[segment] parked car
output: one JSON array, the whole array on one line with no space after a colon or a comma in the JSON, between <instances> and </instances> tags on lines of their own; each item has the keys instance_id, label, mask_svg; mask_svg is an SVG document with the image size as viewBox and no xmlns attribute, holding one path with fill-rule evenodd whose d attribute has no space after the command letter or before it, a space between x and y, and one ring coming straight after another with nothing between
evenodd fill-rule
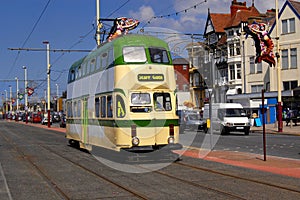
<instances>
[{"instance_id":1,"label":"parked car","mask_svg":"<svg viewBox=\"0 0 300 200\"><path fill-rule=\"evenodd\" d=\"M43 125L47 125L48 123L48 114L44 114L43 118L41 122ZM50 125L52 125L52 117L50 114Z\"/></svg>"},{"instance_id":2,"label":"parked car","mask_svg":"<svg viewBox=\"0 0 300 200\"><path fill-rule=\"evenodd\" d=\"M32 123L41 123L42 119L42 118L41 114L37 113L32 113L31 118Z\"/></svg>"},{"instance_id":3,"label":"parked car","mask_svg":"<svg viewBox=\"0 0 300 200\"><path fill-rule=\"evenodd\" d=\"M61 120L61 118L58 112L54 112L53 115L52 120L54 123L62 121Z\"/></svg>"},{"instance_id":4,"label":"parked car","mask_svg":"<svg viewBox=\"0 0 300 200\"><path fill-rule=\"evenodd\" d=\"M199 112L193 111L185 111L187 112L183 112L179 115L182 115L179 117L180 133L182 133L186 130L190 130L197 131L203 130L204 128L205 121L201 118Z\"/></svg>"}]
</instances>

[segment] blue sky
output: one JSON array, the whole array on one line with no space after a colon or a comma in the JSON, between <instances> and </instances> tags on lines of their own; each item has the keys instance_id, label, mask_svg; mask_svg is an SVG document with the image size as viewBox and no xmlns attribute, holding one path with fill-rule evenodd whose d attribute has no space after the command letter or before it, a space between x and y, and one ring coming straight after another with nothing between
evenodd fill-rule
<instances>
[{"instance_id":1,"label":"blue sky","mask_svg":"<svg viewBox=\"0 0 300 200\"><path fill-rule=\"evenodd\" d=\"M21 51L21 52L8 50L8 48L46 48L42 42L46 40L50 42L50 49L94 49L96 44L94 38L95 31L94 27L96 16L96 0L0 0L0 17L1 21L0 42L0 94L5 98L5 90L9 91L9 85L11 85L14 94L16 91L16 85L15 76L19 79L19 89L24 91L24 71L21 66L27 66L28 80L34 80L34 82L30 82L29 86L36 88L34 97L44 97L44 91L47 87L46 79L46 52ZM208 8L215 13L230 13L230 8L231 0L184 0L100 0L100 18L114 18L122 16L136 18L142 23L133 31L139 31L141 27L157 27L166 28L181 32L203 34ZM66 90L67 80L67 70L75 61L87 54L85 53L51 53L50 55L51 71L51 93L56 94L56 84L59 84L59 94ZM275 8L275 0L255 0L255 6L262 12L266 12L266 9ZM251 5L252 0L243 0L247 2L247 6ZM279 0L279 7L280 9L284 0ZM109 22L104 25L108 29L111 27ZM165 16L161 18L152 18L155 16ZM195 9L193 5L197 5Z\"/></svg>"}]
</instances>

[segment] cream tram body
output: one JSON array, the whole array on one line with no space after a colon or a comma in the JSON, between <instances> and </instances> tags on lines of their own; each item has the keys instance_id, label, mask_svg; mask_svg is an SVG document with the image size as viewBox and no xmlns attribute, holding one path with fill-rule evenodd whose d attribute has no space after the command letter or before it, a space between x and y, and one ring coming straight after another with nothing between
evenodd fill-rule
<instances>
[{"instance_id":1,"label":"cream tram body","mask_svg":"<svg viewBox=\"0 0 300 200\"><path fill-rule=\"evenodd\" d=\"M168 46L165 42L155 37L139 35L126 35L104 44L85 57L73 64L70 69L68 79L66 108L67 114L66 137L73 143L79 144L81 148L91 150L93 145L115 150L118 151L122 149L129 151L155 150L165 147L169 147L175 149L180 147L179 140L179 135L178 118L176 115L176 96L175 91L176 87L174 71Z\"/></svg>"}]
</instances>

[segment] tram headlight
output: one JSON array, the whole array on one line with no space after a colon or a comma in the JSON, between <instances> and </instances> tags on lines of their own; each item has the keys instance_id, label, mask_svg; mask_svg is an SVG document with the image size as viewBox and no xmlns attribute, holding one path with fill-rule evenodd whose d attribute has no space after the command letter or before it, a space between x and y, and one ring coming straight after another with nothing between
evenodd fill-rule
<instances>
[{"instance_id":1,"label":"tram headlight","mask_svg":"<svg viewBox=\"0 0 300 200\"><path fill-rule=\"evenodd\" d=\"M169 137L168 140L168 144L174 144L175 142L175 138L173 137Z\"/></svg>"},{"instance_id":2,"label":"tram headlight","mask_svg":"<svg viewBox=\"0 0 300 200\"><path fill-rule=\"evenodd\" d=\"M132 137L132 143L134 146L138 146L140 142L139 138L135 136L136 137Z\"/></svg>"}]
</instances>

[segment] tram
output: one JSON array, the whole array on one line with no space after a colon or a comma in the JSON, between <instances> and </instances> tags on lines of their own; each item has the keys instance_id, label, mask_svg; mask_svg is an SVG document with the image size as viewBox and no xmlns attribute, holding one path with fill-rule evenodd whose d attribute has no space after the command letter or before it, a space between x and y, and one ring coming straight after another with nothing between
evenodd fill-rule
<instances>
[{"instance_id":1,"label":"tram","mask_svg":"<svg viewBox=\"0 0 300 200\"><path fill-rule=\"evenodd\" d=\"M178 117L176 114L176 89L175 76L170 53L167 43L155 37L135 34L128 34L119 37L109 42L104 43L88 55L74 63L69 69L67 90L66 111L66 138L68 138L70 144L76 144L85 149L91 151L93 146L97 146L116 151L124 150L129 151L153 151L164 148L174 149L178 149L182 147L179 143L179 134Z\"/></svg>"}]
</instances>

